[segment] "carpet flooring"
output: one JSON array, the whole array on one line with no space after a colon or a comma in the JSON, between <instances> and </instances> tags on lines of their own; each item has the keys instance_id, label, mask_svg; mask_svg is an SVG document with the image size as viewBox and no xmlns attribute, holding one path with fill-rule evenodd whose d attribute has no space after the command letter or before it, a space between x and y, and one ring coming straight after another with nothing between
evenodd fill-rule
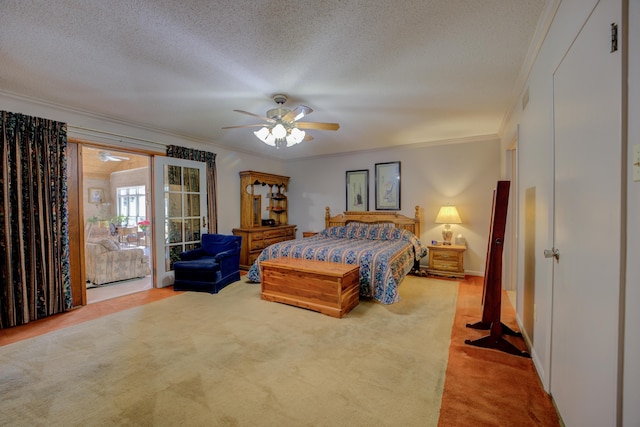
<instances>
[{"instance_id":1,"label":"carpet flooring","mask_svg":"<svg viewBox=\"0 0 640 427\"><path fill-rule=\"evenodd\" d=\"M123 310L0 347L0 425L168 425L251 426L437 426L459 283L409 276L400 288L402 301L388 306L364 300L342 320L306 310L261 300L259 285L237 281L216 295L189 292Z\"/></svg>"}]
</instances>

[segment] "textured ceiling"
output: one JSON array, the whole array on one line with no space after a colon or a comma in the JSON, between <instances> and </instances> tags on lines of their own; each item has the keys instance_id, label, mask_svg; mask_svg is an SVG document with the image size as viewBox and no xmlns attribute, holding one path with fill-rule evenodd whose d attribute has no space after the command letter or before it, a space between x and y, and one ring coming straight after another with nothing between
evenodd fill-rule
<instances>
[{"instance_id":1,"label":"textured ceiling","mask_svg":"<svg viewBox=\"0 0 640 427\"><path fill-rule=\"evenodd\" d=\"M546 1L542 0L328 0L324 1L242 0L211 1L173 0L103 1L99 0L54 1L0 0L0 90L157 129L237 150L288 159L497 134L519 88L516 84ZM276 105L270 97L277 92L289 95L288 108L304 103L315 111L304 120L341 123L338 131L309 131L316 139L279 151L260 143L249 129L221 130L223 126L253 124L259 120L231 111L236 108L263 115Z\"/></svg>"}]
</instances>

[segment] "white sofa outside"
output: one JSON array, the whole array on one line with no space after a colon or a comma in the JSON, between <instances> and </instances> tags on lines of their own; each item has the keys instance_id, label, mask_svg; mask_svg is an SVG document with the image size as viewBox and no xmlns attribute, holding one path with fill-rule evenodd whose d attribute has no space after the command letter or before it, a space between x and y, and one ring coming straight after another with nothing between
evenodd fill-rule
<instances>
[{"instance_id":1,"label":"white sofa outside","mask_svg":"<svg viewBox=\"0 0 640 427\"><path fill-rule=\"evenodd\" d=\"M91 242L87 242L85 246L86 268L86 279L96 285L146 276L151 273L149 262L149 258L141 248L121 248L113 241L109 239L102 239L102 240Z\"/></svg>"}]
</instances>

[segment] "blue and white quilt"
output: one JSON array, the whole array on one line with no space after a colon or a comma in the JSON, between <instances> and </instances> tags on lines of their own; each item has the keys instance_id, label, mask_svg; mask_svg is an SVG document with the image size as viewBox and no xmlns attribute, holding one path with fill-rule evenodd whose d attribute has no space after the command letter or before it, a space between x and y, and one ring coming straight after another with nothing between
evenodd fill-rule
<instances>
[{"instance_id":1,"label":"blue and white quilt","mask_svg":"<svg viewBox=\"0 0 640 427\"><path fill-rule=\"evenodd\" d=\"M427 250L415 234L403 229L367 224L348 225L327 228L313 237L286 241L274 244L265 248L248 272L247 278L253 282L260 282L260 272L259 263L265 260L288 257L359 265L360 296L374 299L384 304L389 304L399 301L398 287L417 261L426 255Z\"/></svg>"}]
</instances>

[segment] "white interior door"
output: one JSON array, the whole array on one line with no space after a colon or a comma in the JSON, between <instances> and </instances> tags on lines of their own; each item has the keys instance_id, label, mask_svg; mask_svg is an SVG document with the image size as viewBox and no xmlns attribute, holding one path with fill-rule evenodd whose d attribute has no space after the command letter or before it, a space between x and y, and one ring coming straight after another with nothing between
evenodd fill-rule
<instances>
[{"instance_id":1,"label":"white interior door","mask_svg":"<svg viewBox=\"0 0 640 427\"><path fill-rule=\"evenodd\" d=\"M620 22L620 0L601 0L590 16L553 76L554 92L555 190L554 211L554 247L559 251L559 259L554 262L550 391L567 426L616 426L617 380L621 237L621 52L610 52L610 24Z\"/></svg>"},{"instance_id":2,"label":"white interior door","mask_svg":"<svg viewBox=\"0 0 640 427\"><path fill-rule=\"evenodd\" d=\"M179 254L183 251L195 248L200 242L201 234L207 232L206 216L207 212L206 175L206 163L158 156L154 159L154 178L155 228L157 278L157 287L171 286L174 282L173 263L179 259Z\"/></svg>"}]
</instances>

